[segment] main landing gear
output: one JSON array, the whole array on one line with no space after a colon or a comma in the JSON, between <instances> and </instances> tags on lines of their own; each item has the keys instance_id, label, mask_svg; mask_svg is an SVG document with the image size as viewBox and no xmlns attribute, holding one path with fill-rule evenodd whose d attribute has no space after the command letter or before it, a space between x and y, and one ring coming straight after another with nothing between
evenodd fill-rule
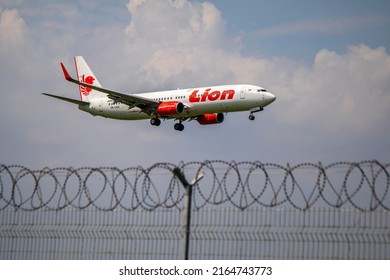
<instances>
[{"instance_id":1,"label":"main landing gear","mask_svg":"<svg viewBox=\"0 0 390 280\"><path fill-rule=\"evenodd\" d=\"M150 124L154 126L160 126L161 122L161 120L157 118L153 118L150 120Z\"/></svg>"},{"instance_id":2,"label":"main landing gear","mask_svg":"<svg viewBox=\"0 0 390 280\"><path fill-rule=\"evenodd\" d=\"M255 120L255 116L252 114L258 112L265 110L264 109L263 107L256 107L258 108L254 108L250 110L249 120L251 120L251 121Z\"/></svg>"},{"instance_id":3,"label":"main landing gear","mask_svg":"<svg viewBox=\"0 0 390 280\"><path fill-rule=\"evenodd\" d=\"M181 122L180 120L180 122L175 124L174 127L175 130L179 131L183 131L184 130L184 126Z\"/></svg>"},{"instance_id":4,"label":"main landing gear","mask_svg":"<svg viewBox=\"0 0 390 280\"><path fill-rule=\"evenodd\" d=\"M184 124L183 126L181 119L178 124L177 122L174 126L174 129L178 131L183 131L184 129ZM150 120L150 124L154 126L160 126L161 122L161 120L157 118L153 118Z\"/></svg>"}]
</instances>

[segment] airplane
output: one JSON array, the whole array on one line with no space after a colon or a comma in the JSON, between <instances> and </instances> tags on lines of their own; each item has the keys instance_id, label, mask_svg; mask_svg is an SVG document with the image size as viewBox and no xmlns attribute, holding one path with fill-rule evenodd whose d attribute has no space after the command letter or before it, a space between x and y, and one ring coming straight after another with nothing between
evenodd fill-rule
<instances>
[{"instance_id":1,"label":"airplane","mask_svg":"<svg viewBox=\"0 0 390 280\"><path fill-rule=\"evenodd\" d=\"M174 129L178 131L183 131L184 126L181 122L196 120L202 125L218 124L224 122L224 114L229 112L250 111L249 117L250 121L255 119L254 113L262 111L264 107L272 103L276 98L274 94L259 86L244 84L215 86L142 93L123 93L102 87L100 83L82 56L75 56L74 59L76 70L77 79L72 78L62 62L60 64L66 80L79 86L80 100L70 98L46 93L42 94L78 105L78 108L95 116L123 120L135 120L150 119L150 124L158 127L161 123L161 119L175 119Z\"/></svg>"}]
</instances>

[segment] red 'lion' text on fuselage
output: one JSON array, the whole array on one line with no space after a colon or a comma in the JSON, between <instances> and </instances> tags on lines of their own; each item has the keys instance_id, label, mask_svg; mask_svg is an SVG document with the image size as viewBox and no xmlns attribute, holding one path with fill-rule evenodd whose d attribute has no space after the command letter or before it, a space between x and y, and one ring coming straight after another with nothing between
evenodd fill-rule
<instances>
[{"instance_id":1,"label":"red 'lion' text on fuselage","mask_svg":"<svg viewBox=\"0 0 390 280\"><path fill-rule=\"evenodd\" d=\"M207 88L204 93L201 95L198 94L199 90L194 90L189 97L189 101L193 103L196 102L204 102L207 100L211 101L220 100L225 100L227 96L227 100L233 99L235 92L234 90L225 90L221 93L220 91L214 91L210 92L212 88Z\"/></svg>"}]
</instances>

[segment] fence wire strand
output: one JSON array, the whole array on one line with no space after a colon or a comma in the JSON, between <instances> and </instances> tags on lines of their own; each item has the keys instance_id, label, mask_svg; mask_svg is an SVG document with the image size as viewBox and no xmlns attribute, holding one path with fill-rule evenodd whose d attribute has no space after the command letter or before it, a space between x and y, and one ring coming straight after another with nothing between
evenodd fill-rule
<instances>
[{"instance_id":1,"label":"fence wire strand","mask_svg":"<svg viewBox=\"0 0 390 280\"><path fill-rule=\"evenodd\" d=\"M31 211L40 209L59 210L69 207L80 209L91 208L104 211L110 211L118 208L130 211L138 209L151 210L158 208L175 208L182 209L185 190L172 170L179 167L188 179L193 179L204 173L204 178L195 185L193 199L195 209L201 209L207 206L229 205L243 210L253 206L273 207L280 206L289 206L299 210L307 210L314 206L328 206L336 208L346 206L367 212L379 209L390 210L390 187L389 165L374 160L357 162L337 162L325 166L321 163L302 163L293 166L259 162L211 161L181 163L177 165L170 163L158 163L146 168L138 166L121 169L116 167L86 167L78 168L66 167L50 168L46 167L40 170L33 170L24 166L0 164L0 211L9 208Z\"/></svg>"}]
</instances>

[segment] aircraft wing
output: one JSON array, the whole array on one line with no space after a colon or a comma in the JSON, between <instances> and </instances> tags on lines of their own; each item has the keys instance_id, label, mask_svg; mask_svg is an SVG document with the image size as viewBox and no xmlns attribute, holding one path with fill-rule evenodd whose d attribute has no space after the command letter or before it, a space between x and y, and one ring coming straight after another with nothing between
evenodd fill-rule
<instances>
[{"instance_id":1,"label":"aircraft wing","mask_svg":"<svg viewBox=\"0 0 390 280\"><path fill-rule=\"evenodd\" d=\"M160 103L157 101L139 96L134 94L127 94L104 88L81 82L71 77L62 62L61 66L66 80L73 83L105 93L107 97L115 101L120 103L127 104L130 108L134 107L138 107L142 109L145 113L149 114L153 113Z\"/></svg>"},{"instance_id":2,"label":"aircraft wing","mask_svg":"<svg viewBox=\"0 0 390 280\"><path fill-rule=\"evenodd\" d=\"M46 93L41 93L44 95L59 99L65 101L75 104L84 106L85 105L89 105L89 103L84 101L78 100L73 99L64 97L62 96L54 95Z\"/></svg>"}]
</instances>

